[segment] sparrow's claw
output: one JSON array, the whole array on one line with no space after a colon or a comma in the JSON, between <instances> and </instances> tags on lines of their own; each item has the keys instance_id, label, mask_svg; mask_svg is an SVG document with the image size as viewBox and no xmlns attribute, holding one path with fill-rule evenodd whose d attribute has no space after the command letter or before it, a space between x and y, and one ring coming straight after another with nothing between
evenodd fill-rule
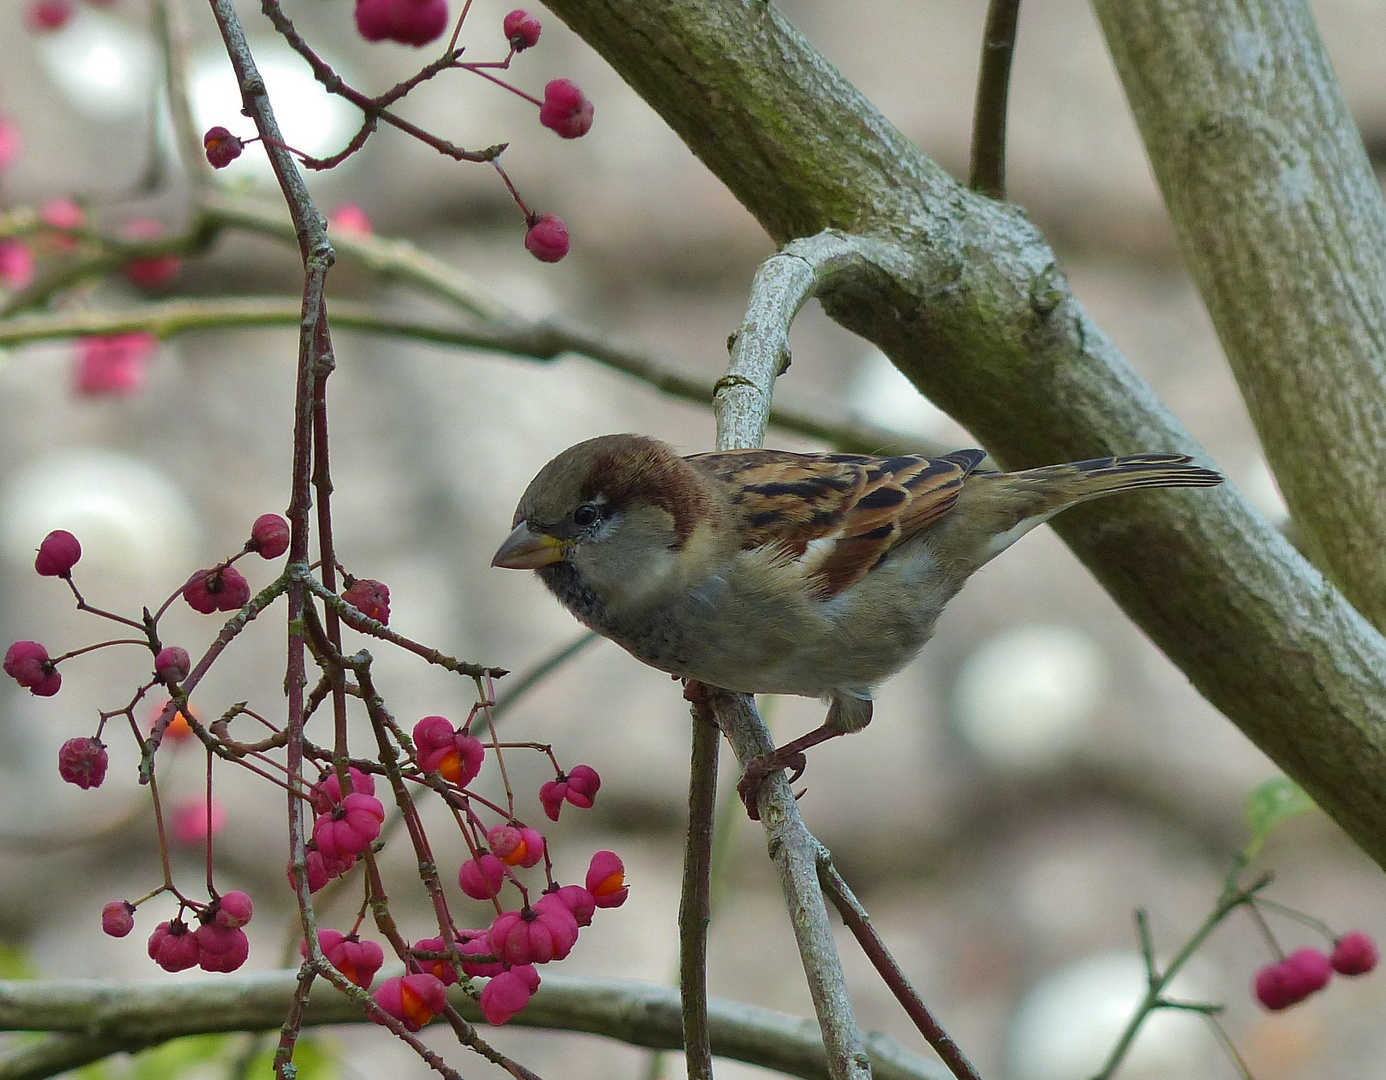
<instances>
[{"instance_id":1,"label":"sparrow's claw","mask_svg":"<svg viewBox=\"0 0 1386 1080\"><path fill-rule=\"evenodd\" d=\"M806 757L791 744L749 761L736 788L751 820L760 820L757 803L760 789L764 781L769 775L786 768L791 770L790 783L799 780L806 768Z\"/></svg>"}]
</instances>

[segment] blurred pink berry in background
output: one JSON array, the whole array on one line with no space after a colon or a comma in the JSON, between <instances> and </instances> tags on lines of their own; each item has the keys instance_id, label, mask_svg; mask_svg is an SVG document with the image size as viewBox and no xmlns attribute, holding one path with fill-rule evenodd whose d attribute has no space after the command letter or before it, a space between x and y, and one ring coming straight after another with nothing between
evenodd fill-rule
<instances>
[{"instance_id":1,"label":"blurred pink berry in background","mask_svg":"<svg viewBox=\"0 0 1386 1080\"><path fill-rule=\"evenodd\" d=\"M328 213L327 219L330 230L335 230L339 233L351 233L367 236L373 234L373 224L363 208L353 203L346 203L338 206Z\"/></svg>"},{"instance_id":2,"label":"blurred pink berry in background","mask_svg":"<svg viewBox=\"0 0 1386 1080\"><path fill-rule=\"evenodd\" d=\"M172 838L178 843L190 846L204 843L208 837L209 817L208 806L205 796L197 796L181 800L173 805L169 813ZM223 830L228 820L228 814L224 806L213 797L210 806L210 833L214 837Z\"/></svg>"},{"instance_id":3,"label":"blurred pink berry in background","mask_svg":"<svg viewBox=\"0 0 1386 1080\"><path fill-rule=\"evenodd\" d=\"M446 0L356 0L355 20L359 32L369 41L391 40L416 47L424 45L440 36L449 24L449 14Z\"/></svg>"},{"instance_id":4,"label":"blurred pink berry in background","mask_svg":"<svg viewBox=\"0 0 1386 1080\"><path fill-rule=\"evenodd\" d=\"M145 386L148 365L156 350L157 342L155 336L144 331L107 336L93 336L80 339L76 350L75 383L77 392L85 396L126 396L137 392Z\"/></svg>"},{"instance_id":5,"label":"blurred pink berry in background","mask_svg":"<svg viewBox=\"0 0 1386 1080\"><path fill-rule=\"evenodd\" d=\"M0 285L10 291L16 291L25 287L33 280L35 261L31 248L24 241L16 239L0 239Z\"/></svg>"}]
</instances>

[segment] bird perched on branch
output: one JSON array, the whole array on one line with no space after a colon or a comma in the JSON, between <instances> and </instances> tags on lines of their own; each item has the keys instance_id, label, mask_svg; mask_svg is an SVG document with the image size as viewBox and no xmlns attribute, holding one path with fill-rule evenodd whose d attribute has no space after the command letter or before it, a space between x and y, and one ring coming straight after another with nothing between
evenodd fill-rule
<instances>
[{"instance_id":1,"label":"bird perched on branch","mask_svg":"<svg viewBox=\"0 0 1386 1080\"><path fill-rule=\"evenodd\" d=\"M963 450L937 457L743 450L683 456L656 438L625 434L598 437L572 446L544 466L521 497L510 534L493 557L493 566L533 570L579 620L656 669L729 691L817 696L830 702L825 724L748 766L740 792L751 808L761 779L779 768L803 769L803 750L836 735L859 731L872 719L872 690L910 661L933 634L938 617L969 576L1035 526L1077 503L1141 488L1217 485L1223 478L1179 455L1149 454L1091 460L1009 473L981 470L982 450Z\"/></svg>"}]
</instances>

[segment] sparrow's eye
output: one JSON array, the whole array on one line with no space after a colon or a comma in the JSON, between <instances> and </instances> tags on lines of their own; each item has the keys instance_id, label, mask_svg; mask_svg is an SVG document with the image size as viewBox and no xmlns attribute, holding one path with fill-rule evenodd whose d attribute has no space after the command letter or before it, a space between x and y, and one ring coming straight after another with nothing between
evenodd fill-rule
<instances>
[{"instance_id":1,"label":"sparrow's eye","mask_svg":"<svg viewBox=\"0 0 1386 1080\"><path fill-rule=\"evenodd\" d=\"M588 503L579 506L573 513L573 520L575 525L581 529L595 524L601 515L600 509L596 504Z\"/></svg>"}]
</instances>

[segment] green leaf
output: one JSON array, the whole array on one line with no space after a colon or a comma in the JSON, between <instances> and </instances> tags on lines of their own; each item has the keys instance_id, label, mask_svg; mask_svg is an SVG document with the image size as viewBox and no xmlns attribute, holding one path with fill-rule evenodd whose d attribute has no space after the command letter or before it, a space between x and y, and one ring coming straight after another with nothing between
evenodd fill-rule
<instances>
[{"instance_id":1,"label":"green leaf","mask_svg":"<svg viewBox=\"0 0 1386 1080\"><path fill-rule=\"evenodd\" d=\"M1296 783L1283 775L1270 778L1253 788L1246 798L1246 814L1253 836L1245 851L1248 862L1258 854L1269 834L1286 821L1316 808L1314 802Z\"/></svg>"}]
</instances>

